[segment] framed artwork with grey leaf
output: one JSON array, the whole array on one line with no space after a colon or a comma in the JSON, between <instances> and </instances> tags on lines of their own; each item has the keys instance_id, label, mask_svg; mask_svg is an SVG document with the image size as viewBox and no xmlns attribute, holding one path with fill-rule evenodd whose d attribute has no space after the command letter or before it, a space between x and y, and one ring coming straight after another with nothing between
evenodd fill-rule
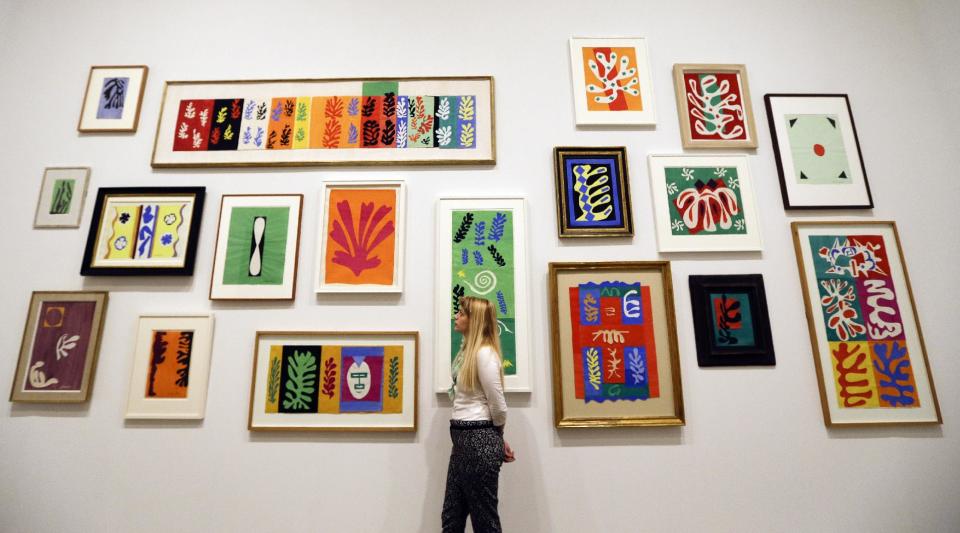
<instances>
[{"instance_id":1,"label":"framed artwork with grey leaf","mask_svg":"<svg viewBox=\"0 0 960 533\"><path fill-rule=\"evenodd\" d=\"M149 68L143 65L130 65L128 66L95 66L91 67L83 101L78 127L78 131L85 133L104 132L135 132L138 126L140 111Z\"/></svg>"}]
</instances>

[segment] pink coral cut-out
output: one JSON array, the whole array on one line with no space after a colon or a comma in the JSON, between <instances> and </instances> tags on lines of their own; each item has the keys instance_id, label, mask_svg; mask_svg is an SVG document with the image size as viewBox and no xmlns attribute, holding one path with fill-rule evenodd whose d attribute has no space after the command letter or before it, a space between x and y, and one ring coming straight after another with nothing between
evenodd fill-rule
<instances>
[{"instance_id":1,"label":"pink coral cut-out","mask_svg":"<svg viewBox=\"0 0 960 533\"><path fill-rule=\"evenodd\" d=\"M381 260L377 256L370 257L371 252L382 242L394 232L394 221L389 221L380 228L375 237L371 238L375 229L392 208L386 205L380 206L374 214L374 206L372 202L362 203L358 220L354 220L352 211L347 201L340 201L336 205L340 220L334 220L330 238L343 249L335 252L332 262L350 269L356 277L365 270L377 267L381 264Z\"/></svg>"}]
</instances>

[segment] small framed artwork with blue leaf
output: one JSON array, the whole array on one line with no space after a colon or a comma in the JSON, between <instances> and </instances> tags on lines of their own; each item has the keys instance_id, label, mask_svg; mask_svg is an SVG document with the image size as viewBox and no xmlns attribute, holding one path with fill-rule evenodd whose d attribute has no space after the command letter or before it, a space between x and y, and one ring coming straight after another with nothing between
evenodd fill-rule
<instances>
[{"instance_id":1,"label":"small framed artwork with blue leaf","mask_svg":"<svg viewBox=\"0 0 960 533\"><path fill-rule=\"evenodd\" d=\"M130 65L126 66L91 66L77 130L84 133L97 132L136 132L138 125L141 105L148 73L148 67L143 65Z\"/></svg>"},{"instance_id":2,"label":"small framed artwork with blue leaf","mask_svg":"<svg viewBox=\"0 0 960 533\"><path fill-rule=\"evenodd\" d=\"M554 151L559 237L629 237L633 235L633 227L625 147L556 147Z\"/></svg>"},{"instance_id":3,"label":"small framed artwork with blue leaf","mask_svg":"<svg viewBox=\"0 0 960 533\"><path fill-rule=\"evenodd\" d=\"M746 274L742 275L690 275L689 283L699 366L775 365L775 357L762 274Z\"/></svg>"}]
</instances>

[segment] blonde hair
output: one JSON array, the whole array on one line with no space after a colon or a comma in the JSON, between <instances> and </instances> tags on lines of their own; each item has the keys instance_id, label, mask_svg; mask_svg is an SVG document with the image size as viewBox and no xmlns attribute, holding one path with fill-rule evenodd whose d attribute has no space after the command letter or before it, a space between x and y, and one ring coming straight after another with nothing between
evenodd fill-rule
<instances>
[{"instance_id":1,"label":"blonde hair","mask_svg":"<svg viewBox=\"0 0 960 533\"><path fill-rule=\"evenodd\" d=\"M500 362L500 379L502 385L504 377L501 346L499 337L497 317L495 307L490 301L480 298L465 296L460 299L460 311L468 318L467 331L463 333L464 339L463 347L458 357L462 359L456 382L463 385L466 390L473 391L479 387L477 352L484 346L488 346L494 350Z\"/></svg>"}]
</instances>

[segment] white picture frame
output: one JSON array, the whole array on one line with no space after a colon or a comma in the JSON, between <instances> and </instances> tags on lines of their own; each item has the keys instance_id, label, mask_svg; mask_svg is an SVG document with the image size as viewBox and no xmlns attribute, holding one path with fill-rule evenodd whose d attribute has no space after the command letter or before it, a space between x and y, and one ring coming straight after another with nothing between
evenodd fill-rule
<instances>
[{"instance_id":1,"label":"white picture frame","mask_svg":"<svg viewBox=\"0 0 960 533\"><path fill-rule=\"evenodd\" d=\"M34 228L79 228L88 187L91 169L87 167L46 167L44 171L34 221Z\"/></svg>"},{"instance_id":2,"label":"white picture frame","mask_svg":"<svg viewBox=\"0 0 960 533\"><path fill-rule=\"evenodd\" d=\"M315 293L402 293L404 284L404 267L406 182L400 178L391 180L324 181L319 196L317 251L314 274ZM352 229L340 224L339 236L335 236L336 228L347 215L362 217L362 213L354 213L357 203L350 198L365 194L380 196L389 201L391 197L395 207L393 215L388 212L382 218L377 219L378 212L385 204L370 212L370 221L376 220L376 227L367 226L362 235L359 230L367 224L359 219L357 227ZM381 232L388 231L388 225L393 222L393 239L392 270L380 256L362 258L358 256L360 247L376 242ZM387 235L372 247L369 251L383 253L390 244L391 235ZM348 202L348 211L340 211L339 204L334 208L330 207L331 196L340 196L339 202ZM378 261L376 265L360 270L374 261ZM388 271L390 280L384 279ZM337 255L344 257L338 262Z\"/></svg>"},{"instance_id":3,"label":"white picture frame","mask_svg":"<svg viewBox=\"0 0 960 533\"><path fill-rule=\"evenodd\" d=\"M522 196L506 195L502 196L476 197L441 196L437 203L437 228L435 314L436 321L434 383L435 393L445 393L452 384L451 363L455 350L452 326L453 307L453 292L457 286L454 277L454 241L456 234L463 226L463 220L457 221L458 230L453 229L455 212L483 212L484 238L480 246L475 232L478 224L471 224L467 231L472 246L458 247L457 263L465 256L468 262L462 271L464 295L491 298L497 308L504 360L505 379L504 388L506 392L532 392L530 335L529 328L528 269L526 243L525 200ZM496 267L512 269L513 283L512 306L507 292L497 286ZM502 235L495 240L490 237L494 225L493 220L501 214L507 215L501 229ZM485 247L489 241L502 246L497 252L507 265L496 263L494 252ZM513 241L509 254L500 241L509 234ZM493 287L485 287L491 277L484 274L484 269L492 273ZM478 259L490 265L479 271ZM467 269L478 271L471 280ZM510 320L514 326L513 331L509 331ZM498 292L504 292L502 302ZM513 338L511 354L510 334ZM508 313L502 312L505 306Z\"/></svg>"},{"instance_id":4,"label":"white picture frame","mask_svg":"<svg viewBox=\"0 0 960 533\"><path fill-rule=\"evenodd\" d=\"M204 419L209 376L214 326L214 318L212 314L150 314L139 316L138 327L125 419ZM182 351L182 342L189 342L188 370L181 375L183 364L179 355ZM160 346L162 358L154 368L154 361ZM186 376L185 386L180 386L176 381ZM174 374L170 374L172 365L179 365ZM191 333L189 340L182 333ZM176 361L170 358L177 353ZM182 334L174 337L173 332ZM171 346L175 342L179 344Z\"/></svg>"},{"instance_id":5,"label":"white picture frame","mask_svg":"<svg viewBox=\"0 0 960 533\"><path fill-rule=\"evenodd\" d=\"M658 252L680 252L761 251L763 247L758 213L747 156L743 155L660 155L652 154L648 156L651 191L653 199ZM714 204L719 207L721 214L716 220L709 211ZM725 175L730 169L734 169L736 176ZM730 200L735 199L735 206Z\"/></svg>"},{"instance_id":6,"label":"white picture frame","mask_svg":"<svg viewBox=\"0 0 960 533\"><path fill-rule=\"evenodd\" d=\"M640 37L626 38L595 38L573 37L569 39L572 85L577 126L603 125L656 126L656 109L649 56L645 38ZM588 100L593 93L587 88L595 83L601 80L592 73L593 79L588 79L587 70L593 71L585 59L583 50L588 47L593 48L633 48L634 60L630 61L628 56L619 55L619 59L612 58L612 54L604 58L615 67L627 56L627 69L636 68L637 95L633 95L621 90L614 101L626 105L627 109L615 110L610 108L610 103L602 104L607 106L607 110L595 109L602 103ZM602 70L601 59L594 57L592 63ZM632 88L630 77L624 80L628 89ZM629 106L641 105L640 110L629 110ZM613 95L597 94L594 98L605 98ZM608 82L624 87L617 79Z\"/></svg>"},{"instance_id":7,"label":"white picture frame","mask_svg":"<svg viewBox=\"0 0 960 533\"><path fill-rule=\"evenodd\" d=\"M209 300L291 300L295 299L303 199L303 194L224 194L221 198L221 205L209 296ZM282 224L279 230L270 227L270 218L266 213L277 213L277 209L286 209L286 224ZM282 248L273 248L271 241L275 231L282 231L284 239ZM246 213L233 217L237 208L247 209ZM264 224L257 224L255 219L262 219ZM276 266L278 258L281 262L279 270ZM258 208L264 216L258 216ZM251 250L255 246L257 254Z\"/></svg>"}]
</instances>

